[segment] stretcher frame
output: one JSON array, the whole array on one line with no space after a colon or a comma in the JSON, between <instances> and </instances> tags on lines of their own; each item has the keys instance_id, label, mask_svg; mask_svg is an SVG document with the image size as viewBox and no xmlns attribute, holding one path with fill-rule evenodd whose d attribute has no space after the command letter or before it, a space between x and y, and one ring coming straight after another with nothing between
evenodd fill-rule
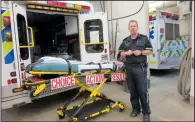
<instances>
[{"instance_id":1,"label":"stretcher frame","mask_svg":"<svg viewBox=\"0 0 195 122\"><path fill-rule=\"evenodd\" d=\"M110 110L118 106L119 107L119 111L123 111L125 107L124 106L120 101L115 101L111 99L110 99L103 94L97 91L105 84L105 82L108 80L110 80L110 76L109 76L112 71L110 70L104 70L106 71L98 72L92 72L89 74L99 74L103 73L103 74L107 75L107 79L106 77L103 82L102 82L97 86L94 88L90 88L86 85L78 81L80 80L77 79L75 80L77 85L81 86L80 87L80 89L78 93L62 107L58 108L57 111L58 114L60 119L63 119L65 116L66 114L71 120L69 121L79 121L86 120L99 115L110 112ZM98 111L94 113L92 113L88 116L87 116L80 118L75 117L85 105L89 104L93 104L95 101L100 100L104 100L102 99L110 101L113 105L108 106L104 109L100 111ZM85 99L82 103L82 104L75 106L68 107L72 101L73 102L83 91L86 91L90 93L89 97ZM80 107L73 115L69 115L67 112L68 110L76 108L76 107ZM93 98L96 98L94 101Z\"/></svg>"},{"instance_id":2,"label":"stretcher frame","mask_svg":"<svg viewBox=\"0 0 195 122\"><path fill-rule=\"evenodd\" d=\"M53 74L60 74L64 76L72 76L75 78L75 82L80 88L78 93L71 99L65 104L61 107L57 109L57 113L60 119L63 119L65 116L66 115L68 116L70 120L68 121L77 121L86 120L102 114L110 112L110 110L116 107L119 107L119 111L122 112L125 108L124 104L123 104L119 101L115 101L109 98L103 94L97 91L105 84L105 82L112 80L111 79L111 73L124 73L124 71L122 70L117 70L116 65L113 65L113 69L101 69L101 64L99 64L99 69L88 71L86 71L90 74L85 74L84 76L81 72L75 73L68 72L37 72L31 71L28 73L34 75ZM76 115L78 115L81 110L85 105L92 104L99 100L106 100L110 102L110 105L103 109L103 110L92 113L88 116L83 117L81 118L77 118ZM92 75L94 74L104 74L104 78L103 82L99 83L95 88L91 88L84 83L80 82L79 78L81 77L85 77L87 75ZM35 97L46 88L46 84L50 84L50 80L45 80L35 83L30 82L27 78L25 78L24 85L26 89L28 89L35 85L35 89L32 95L33 96ZM91 94L80 104L80 105L68 107L72 101L73 102L82 92L87 92ZM72 115L70 115L67 111L75 108L78 107L80 108ZM112 106L111 104L112 102Z\"/></svg>"}]
</instances>

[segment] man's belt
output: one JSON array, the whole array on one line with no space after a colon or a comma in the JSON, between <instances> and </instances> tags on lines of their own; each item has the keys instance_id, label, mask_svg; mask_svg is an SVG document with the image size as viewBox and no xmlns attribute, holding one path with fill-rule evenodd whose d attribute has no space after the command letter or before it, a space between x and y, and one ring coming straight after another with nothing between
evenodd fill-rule
<instances>
[{"instance_id":1,"label":"man's belt","mask_svg":"<svg viewBox=\"0 0 195 122\"><path fill-rule=\"evenodd\" d=\"M147 67L148 66L147 62L142 62L144 63L125 63L126 66L135 67Z\"/></svg>"}]
</instances>

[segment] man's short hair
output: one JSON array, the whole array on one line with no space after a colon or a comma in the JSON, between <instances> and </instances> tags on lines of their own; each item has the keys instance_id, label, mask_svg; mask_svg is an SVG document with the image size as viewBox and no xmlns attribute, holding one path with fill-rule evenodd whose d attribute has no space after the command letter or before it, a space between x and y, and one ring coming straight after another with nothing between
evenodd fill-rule
<instances>
[{"instance_id":1,"label":"man's short hair","mask_svg":"<svg viewBox=\"0 0 195 122\"><path fill-rule=\"evenodd\" d=\"M132 22L135 22L137 25L138 27L138 22L135 20L131 20L130 19L129 24Z\"/></svg>"}]
</instances>

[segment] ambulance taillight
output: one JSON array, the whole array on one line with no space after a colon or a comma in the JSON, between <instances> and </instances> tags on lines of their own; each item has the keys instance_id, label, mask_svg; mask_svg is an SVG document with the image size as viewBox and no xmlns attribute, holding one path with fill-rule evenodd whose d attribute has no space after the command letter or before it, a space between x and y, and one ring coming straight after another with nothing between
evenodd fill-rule
<instances>
[{"instance_id":1,"label":"ambulance taillight","mask_svg":"<svg viewBox=\"0 0 195 122\"><path fill-rule=\"evenodd\" d=\"M11 80L9 78L7 81L8 86L9 85L11 84Z\"/></svg>"},{"instance_id":2,"label":"ambulance taillight","mask_svg":"<svg viewBox=\"0 0 195 122\"><path fill-rule=\"evenodd\" d=\"M14 93L16 93L24 91L24 88L22 87L20 88L15 88L11 91Z\"/></svg>"}]
</instances>

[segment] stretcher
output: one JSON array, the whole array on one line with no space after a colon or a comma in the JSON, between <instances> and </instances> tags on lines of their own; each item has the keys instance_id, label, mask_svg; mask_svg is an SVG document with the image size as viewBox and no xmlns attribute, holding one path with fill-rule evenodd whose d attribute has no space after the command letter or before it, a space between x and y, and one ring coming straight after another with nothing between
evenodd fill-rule
<instances>
[{"instance_id":1,"label":"stretcher","mask_svg":"<svg viewBox=\"0 0 195 122\"><path fill-rule=\"evenodd\" d=\"M51 65L56 63L48 58L42 59L33 64L26 66L26 72L34 76L25 77L24 85L26 89L30 89L34 85L35 89L32 96L36 96L46 88L46 84L51 84L51 89L54 90L59 88L72 86L77 85L80 87L79 92L65 104L57 109L57 113L60 119L63 119L67 115L71 121L77 121L86 120L91 118L102 114L107 113L113 108L118 107L120 112L124 111L125 106L119 101L115 101L109 98L105 95L97 91L99 91L106 81L125 81L125 76L123 67L120 66L115 62L104 64L99 63L97 64L92 63L84 64L80 62L64 60L61 66L65 65L63 66L67 68L59 68L59 71L55 66ZM87 98L79 105L75 106L69 106L83 92L87 92L89 94ZM54 78L44 78L40 76L47 75L51 76L54 75L58 75ZM89 86L96 83L97 87L93 88ZM52 63L47 62L49 59ZM55 70L50 67L55 67ZM41 68L42 65L43 67L44 71ZM59 62L56 62L60 66ZM46 62L48 64L46 67Z\"/></svg>"}]
</instances>

